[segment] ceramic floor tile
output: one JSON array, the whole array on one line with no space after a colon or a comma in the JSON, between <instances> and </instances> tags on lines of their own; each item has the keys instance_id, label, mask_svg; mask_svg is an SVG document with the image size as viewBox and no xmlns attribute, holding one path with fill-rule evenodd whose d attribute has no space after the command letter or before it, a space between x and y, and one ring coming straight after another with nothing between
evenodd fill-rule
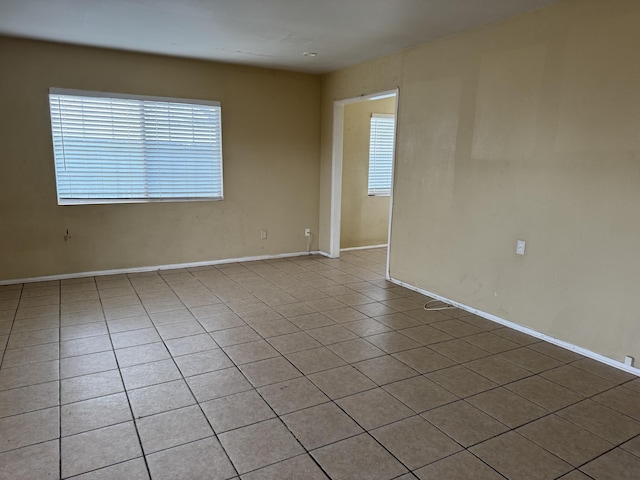
<instances>
[{"instance_id":1,"label":"ceramic floor tile","mask_svg":"<svg viewBox=\"0 0 640 480\"><path fill-rule=\"evenodd\" d=\"M65 404L95 398L124 391L120 373L116 370L109 371L86 375L60 380L61 403Z\"/></svg>"},{"instance_id":2,"label":"ceramic floor tile","mask_svg":"<svg viewBox=\"0 0 640 480\"><path fill-rule=\"evenodd\" d=\"M463 321L464 320L452 319L443 321L431 323L431 327L432 326L449 334L457 338L469 336L483 332L481 329Z\"/></svg>"},{"instance_id":3,"label":"ceramic floor tile","mask_svg":"<svg viewBox=\"0 0 640 480\"><path fill-rule=\"evenodd\" d=\"M520 345L490 332L484 332L478 334L472 335L464 338L464 341L490 353L499 353L521 347Z\"/></svg>"},{"instance_id":4,"label":"ceramic floor tile","mask_svg":"<svg viewBox=\"0 0 640 480\"><path fill-rule=\"evenodd\" d=\"M29 412L59 405L59 386L57 381L0 391L0 418Z\"/></svg>"},{"instance_id":5,"label":"ceramic floor tile","mask_svg":"<svg viewBox=\"0 0 640 480\"><path fill-rule=\"evenodd\" d=\"M334 325L308 330L305 332L324 345L328 345L340 342L357 339L358 337L353 333L340 325Z\"/></svg>"},{"instance_id":6,"label":"ceramic floor tile","mask_svg":"<svg viewBox=\"0 0 640 480\"><path fill-rule=\"evenodd\" d=\"M282 354L293 353L304 350L321 347L321 344L304 332L299 331L294 333L285 334L278 336L268 338L269 343Z\"/></svg>"},{"instance_id":7,"label":"ceramic floor tile","mask_svg":"<svg viewBox=\"0 0 640 480\"><path fill-rule=\"evenodd\" d=\"M562 365L561 362L553 358L526 347L520 347L522 348L513 349L499 354L498 357L509 361L533 373L538 373L558 367Z\"/></svg>"},{"instance_id":8,"label":"ceramic floor tile","mask_svg":"<svg viewBox=\"0 0 640 480\"><path fill-rule=\"evenodd\" d=\"M82 355L99 352L112 350L113 349L109 335L102 335L98 336L64 341L60 341L60 358Z\"/></svg>"},{"instance_id":9,"label":"ceramic floor tile","mask_svg":"<svg viewBox=\"0 0 640 480\"><path fill-rule=\"evenodd\" d=\"M219 439L237 470L241 474L302 454L304 450L279 419L273 419L220 434Z\"/></svg>"},{"instance_id":10,"label":"ceramic floor tile","mask_svg":"<svg viewBox=\"0 0 640 480\"><path fill-rule=\"evenodd\" d=\"M113 348L121 348L134 347L138 345L144 345L148 343L152 343L161 342L162 340L153 326L148 328L142 328L135 330L130 330L123 332L111 334L111 340L113 343Z\"/></svg>"},{"instance_id":11,"label":"ceramic floor tile","mask_svg":"<svg viewBox=\"0 0 640 480\"><path fill-rule=\"evenodd\" d=\"M325 347L319 347L321 348L310 349L289 354L285 357L294 364L302 373L307 375L313 373L343 365L346 363L343 360Z\"/></svg>"},{"instance_id":12,"label":"ceramic floor tile","mask_svg":"<svg viewBox=\"0 0 640 480\"><path fill-rule=\"evenodd\" d=\"M419 343L397 332L389 332L366 337L366 340L387 353L395 353L420 347Z\"/></svg>"},{"instance_id":13,"label":"ceramic floor tile","mask_svg":"<svg viewBox=\"0 0 640 480\"><path fill-rule=\"evenodd\" d=\"M40 345L6 350L2 364L2 368L24 366L40 362L45 362L59 359L59 344L53 343Z\"/></svg>"},{"instance_id":14,"label":"ceramic floor tile","mask_svg":"<svg viewBox=\"0 0 640 480\"><path fill-rule=\"evenodd\" d=\"M151 415L158 413L195 404L196 402L185 381L180 379L173 381L136 389L128 392L129 400L134 414L136 418Z\"/></svg>"},{"instance_id":15,"label":"ceramic floor tile","mask_svg":"<svg viewBox=\"0 0 640 480\"><path fill-rule=\"evenodd\" d=\"M198 402L202 402L252 389L251 385L241 372L235 367L233 367L186 378L187 382Z\"/></svg>"},{"instance_id":16,"label":"ceramic floor tile","mask_svg":"<svg viewBox=\"0 0 640 480\"><path fill-rule=\"evenodd\" d=\"M350 416L360 425L367 430L370 430L414 415L414 412L381 388L370 390L337 400L336 403Z\"/></svg>"},{"instance_id":17,"label":"ceramic floor tile","mask_svg":"<svg viewBox=\"0 0 640 480\"><path fill-rule=\"evenodd\" d=\"M116 350L115 352L120 368L169 359L170 355L164 344L161 342L125 348Z\"/></svg>"},{"instance_id":18,"label":"ceramic floor tile","mask_svg":"<svg viewBox=\"0 0 640 480\"><path fill-rule=\"evenodd\" d=\"M218 330L210 334L217 344L222 347L261 340L261 336L252 328L248 326L241 326L222 330Z\"/></svg>"},{"instance_id":19,"label":"ceramic floor tile","mask_svg":"<svg viewBox=\"0 0 640 480\"><path fill-rule=\"evenodd\" d=\"M500 385L506 384L531 376L531 372L509 361L502 358L498 355L492 356L472 361L465 364L465 367L483 376Z\"/></svg>"},{"instance_id":20,"label":"ceramic floor tile","mask_svg":"<svg viewBox=\"0 0 640 480\"><path fill-rule=\"evenodd\" d=\"M556 412L560 417L571 422L612 443L619 444L630 439L640 433L640 422L591 400L586 400Z\"/></svg>"},{"instance_id":21,"label":"ceramic floor tile","mask_svg":"<svg viewBox=\"0 0 640 480\"><path fill-rule=\"evenodd\" d=\"M59 440L55 439L50 441L5 452L0 454L0 478L4 479L19 480L48 479L59 479Z\"/></svg>"},{"instance_id":22,"label":"ceramic floor tile","mask_svg":"<svg viewBox=\"0 0 640 480\"><path fill-rule=\"evenodd\" d=\"M214 349L176 357L175 361L183 376L187 377L232 367L233 364L221 349Z\"/></svg>"},{"instance_id":23,"label":"ceramic floor tile","mask_svg":"<svg viewBox=\"0 0 640 480\"><path fill-rule=\"evenodd\" d=\"M121 372L125 387L129 390L143 387L151 385L170 381L180 379L181 375L173 360L164 360L153 362L122 368Z\"/></svg>"},{"instance_id":24,"label":"ceramic floor tile","mask_svg":"<svg viewBox=\"0 0 640 480\"><path fill-rule=\"evenodd\" d=\"M585 371L569 365L567 365L541 373L541 376L547 379L565 387L579 394L586 396L591 396L616 386L614 383Z\"/></svg>"},{"instance_id":25,"label":"ceramic floor tile","mask_svg":"<svg viewBox=\"0 0 640 480\"><path fill-rule=\"evenodd\" d=\"M375 388L377 385L357 370L351 366L343 366L309 375L308 378L322 390L327 395L333 399L339 398Z\"/></svg>"},{"instance_id":26,"label":"ceramic floor tile","mask_svg":"<svg viewBox=\"0 0 640 480\"><path fill-rule=\"evenodd\" d=\"M422 347L393 354L392 356L420 373L427 373L456 365L454 361L434 351L427 347Z\"/></svg>"},{"instance_id":27,"label":"ceramic floor tile","mask_svg":"<svg viewBox=\"0 0 640 480\"><path fill-rule=\"evenodd\" d=\"M548 414L547 410L504 388L498 388L467 398L467 402L482 410L511 428L515 428L519 426L537 419Z\"/></svg>"},{"instance_id":28,"label":"ceramic floor tile","mask_svg":"<svg viewBox=\"0 0 640 480\"><path fill-rule=\"evenodd\" d=\"M152 328L153 324L150 319L146 314L141 316L133 317L117 320L112 320L107 323L109 331L112 334L141 329Z\"/></svg>"},{"instance_id":29,"label":"ceramic floor tile","mask_svg":"<svg viewBox=\"0 0 640 480\"><path fill-rule=\"evenodd\" d=\"M584 466L579 469L595 479L602 480L634 480L638 478L638 472L640 472L640 458L621 449L617 448L605 454Z\"/></svg>"},{"instance_id":30,"label":"ceramic floor tile","mask_svg":"<svg viewBox=\"0 0 640 480\"><path fill-rule=\"evenodd\" d=\"M7 349L20 348L42 344L53 343L57 343L59 340L59 334L60 330L57 328L50 328L20 333L11 332L12 333L7 344Z\"/></svg>"},{"instance_id":31,"label":"ceramic floor tile","mask_svg":"<svg viewBox=\"0 0 640 480\"><path fill-rule=\"evenodd\" d=\"M325 315L317 312L293 317L290 317L288 320L302 330L307 330L336 324L336 322Z\"/></svg>"},{"instance_id":32,"label":"ceramic floor tile","mask_svg":"<svg viewBox=\"0 0 640 480\"><path fill-rule=\"evenodd\" d=\"M466 447L479 443L502 433L508 430L506 426L480 410L469 404L463 401L459 401L429 411L422 414L423 417L462 445Z\"/></svg>"},{"instance_id":33,"label":"ceramic floor tile","mask_svg":"<svg viewBox=\"0 0 640 480\"><path fill-rule=\"evenodd\" d=\"M461 398L473 395L496 387L497 384L486 378L460 365L425 374L428 378L434 381Z\"/></svg>"},{"instance_id":34,"label":"ceramic floor tile","mask_svg":"<svg viewBox=\"0 0 640 480\"><path fill-rule=\"evenodd\" d=\"M494 330L493 329L493 333L521 345L530 345L542 342L540 340L534 337L524 333L505 327Z\"/></svg>"},{"instance_id":35,"label":"ceramic floor tile","mask_svg":"<svg viewBox=\"0 0 640 480\"><path fill-rule=\"evenodd\" d=\"M430 348L438 353L451 359L458 363L462 363L483 358L490 355L490 353L472 345L462 339L454 339L430 345Z\"/></svg>"},{"instance_id":36,"label":"ceramic floor tile","mask_svg":"<svg viewBox=\"0 0 640 480\"><path fill-rule=\"evenodd\" d=\"M366 318L368 319L359 320L342 324L347 329L362 337L382 333L393 331L391 328L371 318Z\"/></svg>"},{"instance_id":37,"label":"ceramic floor tile","mask_svg":"<svg viewBox=\"0 0 640 480\"><path fill-rule=\"evenodd\" d=\"M159 325L156 327L158 332L164 341L173 339L206 333L203 327L195 320L173 324Z\"/></svg>"},{"instance_id":38,"label":"ceramic floor tile","mask_svg":"<svg viewBox=\"0 0 640 480\"><path fill-rule=\"evenodd\" d=\"M404 335L423 345L430 345L452 340L455 338L442 331L432 327L429 325L424 325L420 324L417 326L413 326L409 328L404 328L398 331ZM381 322L386 323L380 319L385 317L376 317ZM416 322L416 320L410 319Z\"/></svg>"},{"instance_id":39,"label":"ceramic floor tile","mask_svg":"<svg viewBox=\"0 0 640 480\"><path fill-rule=\"evenodd\" d=\"M579 360L585 358L581 355L574 352L557 346L547 342L540 342L529 345L529 349L530 348L541 353L554 358L562 362L566 363ZM500 331L504 335L506 331Z\"/></svg>"},{"instance_id":40,"label":"ceramic floor tile","mask_svg":"<svg viewBox=\"0 0 640 480\"><path fill-rule=\"evenodd\" d=\"M218 346L215 342L207 333L185 337L177 338L165 341L165 343L169 351L174 357L194 353L201 352L218 348Z\"/></svg>"},{"instance_id":41,"label":"ceramic floor tile","mask_svg":"<svg viewBox=\"0 0 640 480\"><path fill-rule=\"evenodd\" d=\"M279 352L272 347L266 340L256 341L222 348L236 365L253 362L269 358L280 356Z\"/></svg>"},{"instance_id":42,"label":"ceramic floor tile","mask_svg":"<svg viewBox=\"0 0 640 480\"><path fill-rule=\"evenodd\" d=\"M27 364L19 366L3 367L0 371L0 390L15 388L53 381L59 379L59 368L58 361L46 361L46 362Z\"/></svg>"},{"instance_id":43,"label":"ceramic floor tile","mask_svg":"<svg viewBox=\"0 0 640 480\"><path fill-rule=\"evenodd\" d=\"M132 420L131 412L125 393L118 393L97 398L64 405L61 408L61 432L62 436L67 436Z\"/></svg>"},{"instance_id":44,"label":"ceramic floor tile","mask_svg":"<svg viewBox=\"0 0 640 480\"><path fill-rule=\"evenodd\" d=\"M395 478L407 472L406 468L372 438L365 433L327 446L313 451L312 455L329 475L335 480L387 480Z\"/></svg>"},{"instance_id":45,"label":"ceramic floor tile","mask_svg":"<svg viewBox=\"0 0 640 480\"><path fill-rule=\"evenodd\" d=\"M576 467L588 462L613 448L612 444L579 427L556 416L552 415L533 422L518 429L518 433Z\"/></svg>"},{"instance_id":46,"label":"ceramic floor tile","mask_svg":"<svg viewBox=\"0 0 640 480\"><path fill-rule=\"evenodd\" d=\"M360 362L354 364L354 367L364 374L379 385L390 383L419 375L417 372L391 356L388 355L383 357L378 357Z\"/></svg>"},{"instance_id":47,"label":"ceramic floor tile","mask_svg":"<svg viewBox=\"0 0 640 480\"><path fill-rule=\"evenodd\" d=\"M97 323L92 323L62 327L60 330L60 340L68 340L88 337L109 334L106 322L95 322Z\"/></svg>"},{"instance_id":48,"label":"ceramic floor tile","mask_svg":"<svg viewBox=\"0 0 640 480\"><path fill-rule=\"evenodd\" d=\"M438 461L419 469L415 473L420 480L442 480L446 479L483 480L502 480L505 478L469 452L463 451Z\"/></svg>"},{"instance_id":49,"label":"ceramic floor tile","mask_svg":"<svg viewBox=\"0 0 640 480\"><path fill-rule=\"evenodd\" d=\"M531 377L506 385L506 388L535 403L550 411L555 411L581 401L584 397L561 386L539 376Z\"/></svg>"},{"instance_id":50,"label":"ceramic floor tile","mask_svg":"<svg viewBox=\"0 0 640 480\"><path fill-rule=\"evenodd\" d=\"M195 479L213 478L218 479L228 479L236 476L236 472L217 439L207 438L152 454L147 457L150 470L154 480Z\"/></svg>"},{"instance_id":51,"label":"ceramic floor tile","mask_svg":"<svg viewBox=\"0 0 640 480\"><path fill-rule=\"evenodd\" d=\"M376 439L405 465L412 470L416 469L460 451L462 447L444 434L439 430L419 416L414 416L380 428L370 432Z\"/></svg>"},{"instance_id":52,"label":"ceramic floor tile","mask_svg":"<svg viewBox=\"0 0 640 480\"><path fill-rule=\"evenodd\" d=\"M292 365L288 360L280 356L281 357L272 358L238 366L246 378L251 382L254 387L259 387L288 380L302 375L299 370Z\"/></svg>"},{"instance_id":53,"label":"ceramic floor tile","mask_svg":"<svg viewBox=\"0 0 640 480\"><path fill-rule=\"evenodd\" d=\"M217 434L272 418L275 416L273 412L269 406L255 390L248 391L205 402L201 404L203 410L214 430Z\"/></svg>"},{"instance_id":54,"label":"ceramic floor tile","mask_svg":"<svg viewBox=\"0 0 640 480\"><path fill-rule=\"evenodd\" d=\"M283 416L282 419L288 428L303 445L308 451L364 432L352 419L333 403L325 403L320 405L297 411L293 413Z\"/></svg>"},{"instance_id":55,"label":"ceramic floor tile","mask_svg":"<svg viewBox=\"0 0 640 480\"><path fill-rule=\"evenodd\" d=\"M471 448L470 451L499 472L511 480L548 480L555 479L573 469L570 465L521 436L514 432L509 432Z\"/></svg>"},{"instance_id":56,"label":"ceramic floor tile","mask_svg":"<svg viewBox=\"0 0 640 480\"><path fill-rule=\"evenodd\" d=\"M0 441L0 452L3 452L55 439L59 437L59 407L55 407L8 417L0 419L0 432L2 432L2 441Z\"/></svg>"},{"instance_id":57,"label":"ceramic floor tile","mask_svg":"<svg viewBox=\"0 0 640 480\"><path fill-rule=\"evenodd\" d=\"M304 377L294 379L260 388L258 390L262 396L278 415L281 415L312 406L329 401L328 397L311 382Z\"/></svg>"},{"instance_id":58,"label":"ceramic floor tile","mask_svg":"<svg viewBox=\"0 0 640 480\"><path fill-rule=\"evenodd\" d=\"M112 350L90 354L64 358L60 360L60 378L67 378L118 369L118 365L113 351Z\"/></svg>"},{"instance_id":59,"label":"ceramic floor tile","mask_svg":"<svg viewBox=\"0 0 640 480\"><path fill-rule=\"evenodd\" d=\"M364 320L368 318L365 314L351 307L346 307L342 306L341 308L331 309L322 311L324 314L335 322L339 324L351 323L355 321Z\"/></svg>"},{"instance_id":60,"label":"ceramic floor tile","mask_svg":"<svg viewBox=\"0 0 640 480\"><path fill-rule=\"evenodd\" d=\"M62 438L61 442L62 472L63 478L76 475L138 457L142 454L133 422L128 422Z\"/></svg>"},{"instance_id":61,"label":"ceramic floor tile","mask_svg":"<svg viewBox=\"0 0 640 480\"><path fill-rule=\"evenodd\" d=\"M422 376L418 376L397 382L385 385L383 388L417 413L420 413L458 400L458 397L449 392L434 382Z\"/></svg>"},{"instance_id":62,"label":"ceramic floor tile","mask_svg":"<svg viewBox=\"0 0 640 480\"><path fill-rule=\"evenodd\" d=\"M619 387L593 397L593 400L612 409L625 414L637 420L640 420L640 394L625 388Z\"/></svg>"},{"instance_id":63,"label":"ceramic floor tile","mask_svg":"<svg viewBox=\"0 0 640 480\"><path fill-rule=\"evenodd\" d=\"M640 457L640 436L638 436L633 439L623 444L621 447L622 448L627 451L639 457Z\"/></svg>"},{"instance_id":64,"label":"ceramic floor tile","mask_svg":"<svg viewBox=\"0 0 640 480\"><path fill-rule=\"evenodd\" d=\"M305 454L290 459L279 462L275 464L246 474L242 476L242 480L260 480L289 479L300 478L306 480L327 480L328 478L311 458L309 455Z\"/></svg>"},{"instance_id":65,"label":"ceramic floor tile","mask_svg":"<svg viewBox=\"0 0 640 480\"><path fill-rule=\"evenodd\" d=\"M147 455L155 452L212 436L213 432L199 406L191 406L141 418L135 418L144 451Z\"/></svg>"}]
</instances>

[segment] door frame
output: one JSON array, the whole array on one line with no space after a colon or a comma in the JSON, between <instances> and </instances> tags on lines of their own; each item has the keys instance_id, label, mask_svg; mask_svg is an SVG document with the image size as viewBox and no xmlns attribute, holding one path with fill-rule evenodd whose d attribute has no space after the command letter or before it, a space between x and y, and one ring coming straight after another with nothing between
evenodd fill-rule
<instances>
[{"instance_id":1,"label":"door frame","mask_svg":"<svg viewBox=\"0 0 640 480\"><path fill-rule=\"evenodd\" d=\"M345 105L395 96L395 115L396 121L394 145L394 158L392 170L392 178L389 205L389 220L387 244L386 278L390 279L390 250L394 191L397 149L398 123L399 87L390 90L334 101L333 116L332 156L331 179L331 208L330 231L330 243L329 254L330 258L340 258L341 215L342 199L342 180L344 133L344 111Z\"/></svg>"}]
</instances>

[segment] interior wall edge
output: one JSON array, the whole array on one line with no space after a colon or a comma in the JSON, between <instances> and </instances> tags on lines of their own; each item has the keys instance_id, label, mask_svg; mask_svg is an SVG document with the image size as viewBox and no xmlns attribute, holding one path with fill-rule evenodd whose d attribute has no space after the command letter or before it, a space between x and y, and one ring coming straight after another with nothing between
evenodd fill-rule
<instances>
[{"instance_id":1,"label":"interior wall edge","mask_svg":"<svg viewBox=\"0 0 640 480\"><path fill-rule=\"evenodd\" d=\"M446 303L494 322L553 344L557 346L579 354L618 369L635 375L640 377L640 368L633 367L624 363L577 345L553 337L533 329L502 318L495 315L455 301L438 294L431 292L425 290L397 279L391 277L387 280L395 284L422 294L432 298Z\"/></svg>"},{"instance_id":2,"label":"interior wall edge","mask_svg":"<svg viewBox=\"0 0 640 480\"><path fill-rule=\"evenodd\" d=\"M232 263L290 258L314 255L318 254L329 258L329 253L318 251L311 251L309 252L292 252L288 253L232 258L196 262L173 264L138 267L72 273L16 279L0 280L0 285L9 285L23 283L31 283L56 280L61 280L94 276L104 276L120 274L148 272L152 271L185 268L193 268L207 266L212 266Z\"/></svg>"}]
</instances>

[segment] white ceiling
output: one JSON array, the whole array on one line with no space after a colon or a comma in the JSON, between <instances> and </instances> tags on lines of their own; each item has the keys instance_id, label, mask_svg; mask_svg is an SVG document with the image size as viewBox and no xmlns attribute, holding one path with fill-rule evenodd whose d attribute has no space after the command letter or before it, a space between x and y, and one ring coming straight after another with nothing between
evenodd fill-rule
<instances>
[{"instance_id":1,"label":"white ceiling","mask_svg":"<svg viewBox=\"0 0 640 480\"><path fill-rule=\"evenodd\" d=\"M0 34L84 45L228 62L316 73L325 73L391 53L435 39L553 4L559 0L0 0ZM317 58L304 57L303 52L318 52Z\"/></svg>"}]
</instances>

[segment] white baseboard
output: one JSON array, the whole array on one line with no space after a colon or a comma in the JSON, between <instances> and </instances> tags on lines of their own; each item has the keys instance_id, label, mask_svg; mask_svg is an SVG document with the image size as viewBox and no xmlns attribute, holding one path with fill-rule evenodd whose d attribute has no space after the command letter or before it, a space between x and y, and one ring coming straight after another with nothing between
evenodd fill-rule
<instances>
[{"instance_id":1,"label":"white baseboard","mask_svg":"<svg viewBox=\"0 0 640 480\"><path fill-rule=\"evenodd\" d=\"M0 280L0 285L6 285L20 283L31 283L45 281L70 279L91 276L100 276L131 273L136 273L160 270L176 269L181 268L191 268L203 266L208 266L240 262L266 260L297 257L318 254L328 256L325 252L312 251L310 252L297 252L281 254L255 256L207 261L164 265L127 268L74 273L53 275L19 279L4 280Z\"/></svg>"},{"instance_id":2,"label":"white baseboard","mask_svg":"<svg viewBox=\"0 0 640 480\"><path fill-rule=\"evenodd\" d=\"M521 332L548 342L565 349L569 350L613 367L635 375L640 376L640 368L633 367L605 356L562 340L547 335L532 329L501 318L489 313L478 310L474 308L449 299L440 295L422 289L393 278L387 279L393 283L435 299L436 299L489 320Z\"/></svg>"},{"instance_id":3,"label":"white baseboard","mask_svg":"<svg viewBox=\"0 0 640 480\"><path fill-rule=\"evenodd\" d=\"M379 248L386 248L388 244L382 244L378 245L366 246L357 247L341 248L340 251L343 252L372 249Z\"/></svg>"}]
</instances>

